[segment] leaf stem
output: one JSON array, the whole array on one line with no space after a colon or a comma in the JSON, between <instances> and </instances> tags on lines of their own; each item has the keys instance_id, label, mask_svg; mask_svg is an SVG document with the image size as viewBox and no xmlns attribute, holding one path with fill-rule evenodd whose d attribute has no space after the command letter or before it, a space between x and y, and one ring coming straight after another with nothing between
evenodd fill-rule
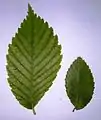
<instances>
[{"instance_id":1,"label":"leaf stem","mask_svg":"<svg viewBox=\"0 0 101 120\"><path fill-rule=\"evenodd\" d=\"M73 112L77 109L75 107L72 112Z\"/></svg>"},{"instance_id":2,"label":"leaf stem","mask_svg":"<svg viewBox=\"0 0 101 120\"><path fill-rule=\"evenodd\" d=\"M33 114L36 115L36 114L33 104L32 105Z\"/></svg>"}]
</instances>

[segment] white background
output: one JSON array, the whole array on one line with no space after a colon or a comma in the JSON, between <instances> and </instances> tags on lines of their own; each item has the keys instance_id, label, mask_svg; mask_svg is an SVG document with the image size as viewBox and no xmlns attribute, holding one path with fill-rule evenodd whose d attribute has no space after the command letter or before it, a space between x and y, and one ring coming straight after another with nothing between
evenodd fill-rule
<instances>
[{"instance_id":1,"label":"white background","mask_svg":"<svg viewBox=\"0 0 101 120\"><path fill-rule=\"evenodd\" d=\"M28 0L0 0L0 120L100 120L101 118L101 61L101 0ZM8 48L8 44L11 42L12 38L23 20L27 13L28 2L31 4L35 12L39 15L44 18L44 20L48 21L49 25L53 27L54 31L59 37L59 42L62 46L62 51L63 55L62 66L52 86L39 103L36 107L36 116L33 115L32 111L25 108L20 105L13 95L11 91L7 81L6 62L6 56ZM78 56L81 56L87 63L90 67L93 73L95 84L95 89L93 97L90 103L83 109L78 111L72 112L73 108L74 108L66 94L65 87L65 81L64 81L66 73L70 65Z\"/></svg>"}]
</instances>

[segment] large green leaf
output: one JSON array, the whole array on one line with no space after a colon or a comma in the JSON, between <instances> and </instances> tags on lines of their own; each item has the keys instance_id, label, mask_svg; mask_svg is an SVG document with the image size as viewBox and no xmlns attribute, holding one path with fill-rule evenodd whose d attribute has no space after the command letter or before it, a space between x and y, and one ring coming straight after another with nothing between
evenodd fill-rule
<instances>
[{"instance_id":1,"label":"large green leaf","mask_svg":"<svg viewBox=\"0 0 101 120\"><path fill-rule=\"evenodd\" d=\"M58 70L60 69L60 63L62 58L61 51L61 45L58 44L58 40L57 35L53 35L53 29L49 26L47 22L44 22L44 20L35 14L30 5L28 5L28 14L21 24L20 28L18 30L18 34L17 32L14 38L13 36L12 42L9 46L7 58L7 63L8 81L11 88L11 90L20 104L29 109L33 109L34 114L35 113L34 109L38 102L44 95L44 94L49 88L52 84L53 80L56 78Z\"/></svg>"},{"instance_id":2,"label":"large green leaf","mask_svg":"<svg viewBox=\"0 0 101 120\"><path fill-rule=\"evenodd\" d=\"M90 101L92 97L94 89L94 86L93 77L88 65L86 63L81 57L78 57L73 63L70 67L67 73L65 80L65 85L67 94L70 99L71 102L75 107L73 111L76 109L77 110L84 108Z\"/></svg>"}]
</instances>

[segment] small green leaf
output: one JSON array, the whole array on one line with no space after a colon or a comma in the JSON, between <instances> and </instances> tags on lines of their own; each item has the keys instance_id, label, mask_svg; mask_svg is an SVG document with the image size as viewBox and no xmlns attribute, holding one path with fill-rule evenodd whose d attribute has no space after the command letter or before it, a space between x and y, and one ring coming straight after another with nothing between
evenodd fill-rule
<instances>
[{"instance_id":1,"label":"small green leaf","mask_svg":"<svg viewBox=\"0 0 101 120\"><path fill-rule=\"evenodd\" d=\"M35 110L34 109L37 104L44 95L46 91L48 91L49 88L52 84L54 79L56 78L58 70L59 70L61 65L60 64L62 58L61 51L61 45L58 44L58 40L57 35L53 35L53 29L49 26L47 22L44 22L44 20L35 14L30 5L28 3L28 14L21 24L20 28L18 28L18 34L17 32L14 38L13 36L12 42L9 46L7 58L7 63L8 81L11 88L11 90L21 105L29 109L32 109L34 114L35 114Z\"/></svg>"},{"instance_id":2,"label":"small green leaf","mask_svg":"<svg viewBox=\"0 0 101 120\"><path fill-rule=\"evenodd\" d=\"M94 86L93 77L88 65L86 63L81 57L78 57L73 63L70 67L67 73L65 80L65 85L67 94L71 102L75 107L73 110L73 113L75 109L78 110L84 108L90 101L92 97L94 89Z\"/></svg>"}]
</instances>

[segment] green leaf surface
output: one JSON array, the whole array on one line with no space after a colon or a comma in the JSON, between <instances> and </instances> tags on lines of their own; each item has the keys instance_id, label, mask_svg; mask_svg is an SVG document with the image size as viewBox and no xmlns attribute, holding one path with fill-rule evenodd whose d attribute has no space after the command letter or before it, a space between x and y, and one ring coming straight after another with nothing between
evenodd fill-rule
<instances>
[{"instance_id":1,"label":"green leaf surface","mask_svg":"<svg viewBox=\"0 0 101 120\"><path fill-rule=\"evenodd\" d=\"M75 107L73 111L76 109L77 110L84 108L90 101L92 97L94 89L94 83L92 74L90 69L89 68L89 67L84 60L80 57L78 57L72 64L69 69L66 76L65 81L65 85L67 94L71 102Z\"/></svg>"},{"instance_id":2,"label":"green leaf surface","mask_svg":"<svg viewBox=\"0 0 101 120\"><path fill-rule=\"evenodd\" d=\"M44 22L44 20L35 14L30 5L28 3L28 14L21 24L20 28L18 28L18 31L12 39L12 43L9 46L7 57L7 63L8 81L11 88L11 90L21 105L29 109L33 109L34 115L35 113L34 109L37 104L44 95L47 90L49 89L57 75L58 70L59 70L61 65L60 64L62 58L61 51L61 45L58 44L58 36L53 34L53 29L49 26L47 22Z\"/></svg>"}]
</instances>

